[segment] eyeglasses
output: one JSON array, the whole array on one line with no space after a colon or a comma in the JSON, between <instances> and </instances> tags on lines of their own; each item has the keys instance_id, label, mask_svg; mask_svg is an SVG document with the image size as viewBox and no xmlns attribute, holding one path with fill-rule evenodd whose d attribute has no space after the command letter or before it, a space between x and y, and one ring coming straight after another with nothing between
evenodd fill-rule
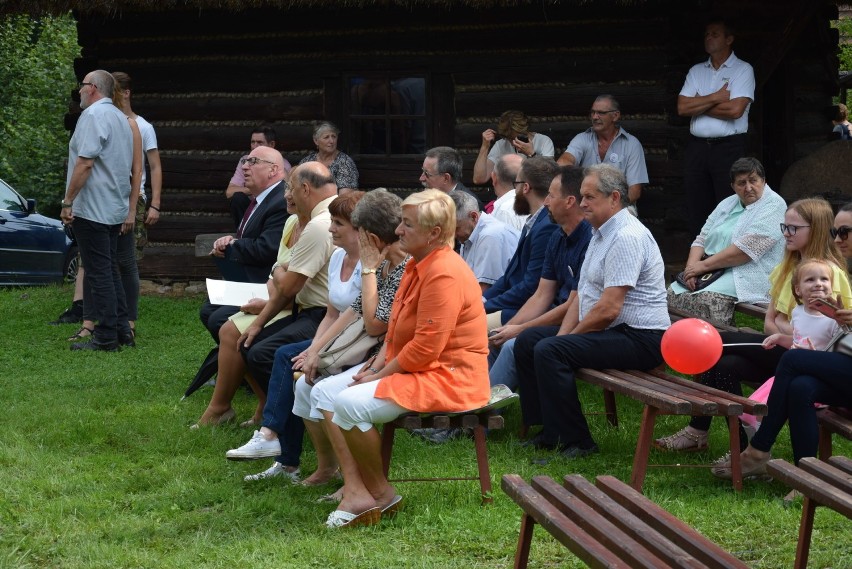
<instances>
[{"instance_id":1,"label":"eyeglasses","mask_svg":"<svg viewBox=\"0 0 852 569\"><path fill-rule=\"evenodd\" d=\"M795 236L798 229L811 227L808 225L798 226L781 223L780 226L782 234L787 234L791 236Z\"/></svg>"},{"instance_id":2,"label":"eyeglasses","mask_svg":"<svg viewBox=\"0 0 852 569\"><path fill-rule=\"evenodd\" d=\"M526 181L522 180L515 180L512 182L513 186L520 184L528 183Z\"/></svg>"},{"instance_id":3,"label":"eyeglasses","mask_svg":"<svg viewBox=\"0 0 852 569\"><path fill-rule=\"evenodd\" d=\"M597 116L595 115L601 116L605 116L605 115L618 112L617 110L597 110L593 109L589 111L589 116L592 117Z\"/></svg>"},{"instance_id":4,"label":"eyeglasses","mask_svg":"<svg viewBox=\"0 0 852 569\"><path fill-rule=\"evenodd\" d=\"M274 162L256 157L242 157L239 162L241 164L247 164L250 166L254 166L261 162L270 164L275 165Z\"/></svg>"},{"instance_id":5,"label":"eyeglasses","mask_svg":"<svg viewBox=\"0 0 852 569\"><path fill-rule=\"evenodd\" d=\"M833 239L837 239L838 236L841 241L845 241L848 237L851 230L852 232L852 227L846 226L842 226L838 228L830 228L830 234Z\"/></svg>"},{"instance_id":6,"label":"eyeglasses","mask_svg":"<svg viewBox=\"0 0 852 569\"><path fill-rule=\"evenodd\" d=\"M89 82L80 82L78 85L78 90L81 89L86 86L92 86L96 88L98 87L93 83Z\"/></svg>"},{"instance_id":7,"label":"eyeglasses","mask_svg":"<svg viewBox=\"0 0 852 569\"><path fill-rule=\"evenodd\" d=\"M441 173L430 173L426 170L422 168L422 175L428 178L434 177L442 175Z\"/></svg>"}]
</instances>

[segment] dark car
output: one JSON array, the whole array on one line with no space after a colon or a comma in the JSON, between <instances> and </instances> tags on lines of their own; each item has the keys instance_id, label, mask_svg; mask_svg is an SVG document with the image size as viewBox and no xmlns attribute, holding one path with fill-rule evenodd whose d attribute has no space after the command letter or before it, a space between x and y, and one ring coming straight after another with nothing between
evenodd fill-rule
<instances>
[{"instance_id":1,"label":"dark car","mask_svg":"<svg viewBox=\"0 0 852 569\"><path fill-rule=\"evenodd\" d=\"M34 285L61 282L65 280L74 281L79 264L77 246L61 221L46 217L36 212L36 201L31 199L25 200L10 186L0 179L0 286L17 285Z\"/></svg>"}]
</instances>

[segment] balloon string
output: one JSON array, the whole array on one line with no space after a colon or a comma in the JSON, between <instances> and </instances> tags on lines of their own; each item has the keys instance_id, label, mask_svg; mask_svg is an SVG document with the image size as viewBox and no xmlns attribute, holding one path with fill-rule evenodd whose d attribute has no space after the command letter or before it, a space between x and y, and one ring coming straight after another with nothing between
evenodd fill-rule
<instances>
[{"instance_id":1,"label":"balloon string","mask_svg":"<svg viewBox=\"0 0 852 569\"><path fill-rule=\"evenodd\" d=\"M722 344L723 347L729 347L748 346L763 346L763 344L761 343L730 343L726 344Z\"/></svg>"}]
</instances>

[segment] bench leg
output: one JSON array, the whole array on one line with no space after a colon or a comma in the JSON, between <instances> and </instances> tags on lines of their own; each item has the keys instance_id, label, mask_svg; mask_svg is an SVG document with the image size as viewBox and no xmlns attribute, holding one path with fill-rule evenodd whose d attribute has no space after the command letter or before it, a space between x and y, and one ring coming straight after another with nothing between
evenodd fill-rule
<instances>
[{"instance_id":1,"label":"bench leg","mask_svg":"<svg viewBox=\"0 0 852 569\"><path fill-rule=\"evenodd\" d=\"M642 420L634 458L630 484L632 488L641 493L648 464L648 459L655 426L655 422L658 411L656 408L646 405L643 410Z\"/></svg>"},{"instance_id":2,"label":"bench leg","mask_svg":"<svg viewBox=\"0 0 852 569\"><path fill-rule=\"evenodd\" d=\"M727 416L729 435L729 447L731 459L731 464L732 482L734 490L738 492L742 491L743 482L741 464L740 453L739 416Z\"/></svg>"},{"instance_id":3,"label":"bench leg","mask_svg":"<svg viewBox=\"0 0 852 569\"><path fill-rule=\"evenodd\" d=\"M489 463L488 462L485 427L480 422L474 429L474 437L475 447L481 490L482 504L492 503L493 502Z\"/></svg>"},{"instance_id":4,"label":"bench leg","mask_svg":"<svg viewBox=\"0 0 852 569\"><path fill-rule=\"evenodd\" d=\"M525 513L522 516L519 538L515 556L514 569L525 569L527 568L530 549L535 523L534 519L529 515Z\"/></svg>"},{"instance_id":5,"label":"bench leg","mask_svg":"<svg viewBox=\"0 0 852 569\"><path fill-rule=\"evenodd\" d=\"M826 461L832 456L832 435L830 431L821 425L819 428L818 449L819 460Z\"/></svg>"},{"instance_id":6,"label":"bench leg","mask_svg":"<svg viewBox=\"0 0 852 569\"><path fill-rule=\"evenodd\" d=\"M607 419L613 427L618 427L618 422L616 404L615 396L614 392L608 390L604 390L604 402Z\"/></svg>"},{"instance_id":7,"label":"bench leg","mask_svg":"<svg viewBox=\"0 0 852 569\"><path fill-rule=\"evenodd\" d=\"M809 555L809 551L814 520L814 515L817 504L806 496L803 501L802 511L796 555L794 566L795 569L806 569Z\"/></svg>"},{"instance_id":8,"label":"bench leg","mask_svg":"<svg viewBox=\"0 0 852 569\"><path fill-rule=\"evenodd\" d=\"M396 427L393 423L386 423L383 428L381 442L381 453L383 468L383 473L386 479L388 478Z\"/></svg>"}]
</instances>

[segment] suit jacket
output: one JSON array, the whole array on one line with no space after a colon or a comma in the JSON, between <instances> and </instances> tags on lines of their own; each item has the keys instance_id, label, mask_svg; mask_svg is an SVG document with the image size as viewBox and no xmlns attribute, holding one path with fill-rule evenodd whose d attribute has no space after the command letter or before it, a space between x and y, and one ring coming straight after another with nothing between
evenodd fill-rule
<instances>
[{"instance_id":1,"label":"suit jacket","mask_svg":"<svg viewBox=\"0 0 852 569\"><path fill-rule=\"evenodd\" d=\"M546 209L542 206L530 231L520 239L518 246L507 267L505 274L482 295L486 298L485 308L488 313L501 311L501 321L505 324L533 294L537 288L541 275L545 255L551 235L559 226L551 221Z\"/></svg>"},{"instance_id":2,"label":"suit jacket","mask_svg":"<svg viewBox=\"0 0 852 569\"><path fill-rule=\"evenodd\" d=\"M225 252L225 260L241 264L251 282L263 283L267 281L270 270L276 260L284 225L288 216L284 194L284 182L279 182L256 208L244 229L242 237L228 246Z\"/></svg>"}]
</instances>

